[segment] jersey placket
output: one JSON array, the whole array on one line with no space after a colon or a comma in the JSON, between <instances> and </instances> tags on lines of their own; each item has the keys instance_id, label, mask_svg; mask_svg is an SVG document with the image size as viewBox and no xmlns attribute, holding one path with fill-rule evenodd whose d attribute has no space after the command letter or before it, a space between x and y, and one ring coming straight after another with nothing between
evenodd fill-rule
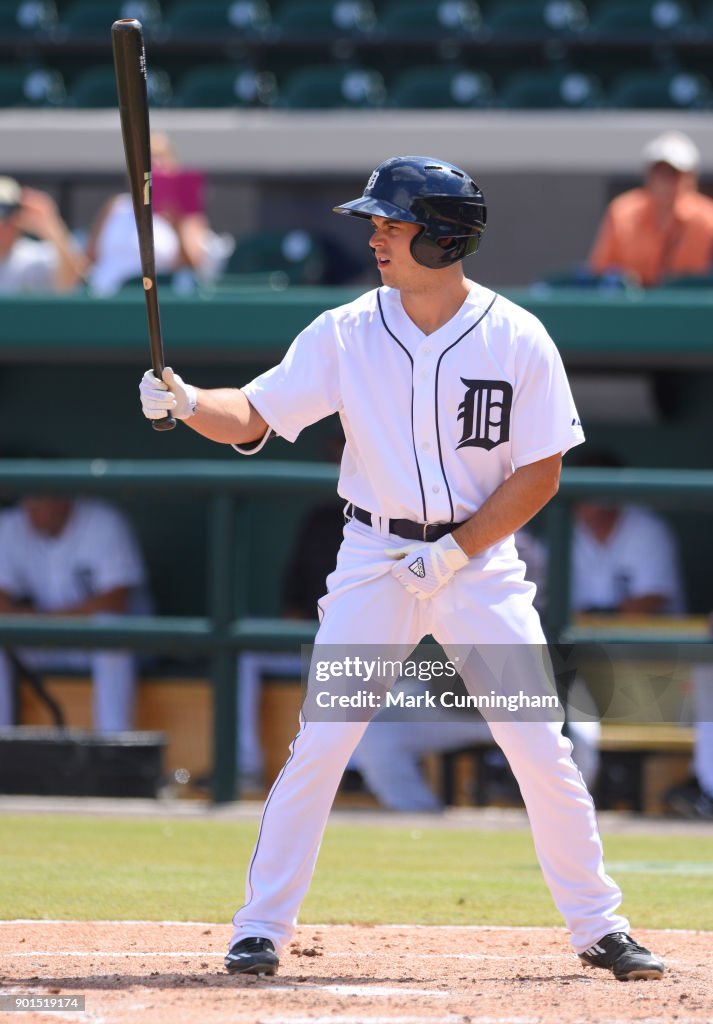
<instances>
[{"instance_id":1,"label":"jersey placket","mask_svg":"<svg viewBox=\"0 0 713 1024\"><path fill-rule=\"evenodd\" d=\"M427 337L418 346L414 353L413 379L414 397L414 419L413 426L416 451L421 470L428 522L440 522L449 521L451 517L448 493L440 463L436 419L436 398L435 394L438 351L432 340Z\"/></svg>"}]
</instances>

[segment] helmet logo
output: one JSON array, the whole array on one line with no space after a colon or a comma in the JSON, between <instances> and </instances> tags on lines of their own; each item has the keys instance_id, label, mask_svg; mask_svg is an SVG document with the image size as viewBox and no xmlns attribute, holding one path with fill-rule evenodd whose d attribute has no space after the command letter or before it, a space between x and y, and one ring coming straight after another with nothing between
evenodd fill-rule
<instances>
[{"instance_id":1,"label":"helmet logo","mask_svg":"<svg viewBox=\"0 0 713 1024\"><path fill-rule=\"evenodd\" d=\"M365 194L371 191L374 187L376 183L379 174L379 170L377 167L372 173L370 177L364 190Z\"/></svg>"}]
</instances>

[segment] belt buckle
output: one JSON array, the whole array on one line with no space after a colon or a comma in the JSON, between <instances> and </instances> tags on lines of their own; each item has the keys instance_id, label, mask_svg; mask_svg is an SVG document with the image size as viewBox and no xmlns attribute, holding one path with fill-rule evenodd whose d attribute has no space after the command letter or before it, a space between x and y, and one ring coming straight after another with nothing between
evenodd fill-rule
<instances>
[{"instance_id":1,"label":"belt buckle","mask_svg":"<svg viewBox=\"0 0 713 1024\"><path fill-rule=\"evenodd\" d=\"M431 524L427 523L423 524L422 538L423 542L428 542L428 531Z\"/></svg>"}]
</instances>

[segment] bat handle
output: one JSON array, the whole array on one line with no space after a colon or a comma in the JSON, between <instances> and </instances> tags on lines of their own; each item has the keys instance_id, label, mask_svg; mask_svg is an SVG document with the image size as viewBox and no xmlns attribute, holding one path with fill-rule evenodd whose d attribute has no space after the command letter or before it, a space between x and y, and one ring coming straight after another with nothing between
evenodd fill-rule
<instances>
[{"instance_id":1,"label":"bat handle","mask_svg":"<svg viewBox=\"0 0 713 1024\"><path fill-rule=\"evenodd\" d=\"M157 420L152 420L151 423L154 430L159 431L165 431L172 430L176 424L175 418L169 413L164 418Z\"/></svg>"},{"instance_id":2,"label":"bat handle","mask_svg":"<svg viewBox=\"0 0 713 1024\"><path fill-rule=\"evenodd\" d=\"M167 431L175 428L176 420L169 411L164 418L151 420L152 428L156 431ZM156 353L160 360L158 367L155 361L152 367L154 375L160 381L163 376L163 352L161 351L160 355Z\"/></svg>"}]
</instances>

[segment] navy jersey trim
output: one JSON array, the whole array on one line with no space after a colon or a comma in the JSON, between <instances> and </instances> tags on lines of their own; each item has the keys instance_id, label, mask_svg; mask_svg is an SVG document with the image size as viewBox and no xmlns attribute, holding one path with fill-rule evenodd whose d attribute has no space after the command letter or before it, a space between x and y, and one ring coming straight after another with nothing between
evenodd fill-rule
<instances>
[{"instance_id":1,"label":"navy jersey trim","mask_svg":"<svg viewBox=\"0 0 713 1024\"><path fill-rule=\"evenodd\" d=\"M440 366L444 356L481 323L492 307L498 296L496 293L493 298L478 320L472 325L447 348L440 355L436 367L434 393L436 433L439 459L442 474L447 491L450 509L450 522L454 522L454 508L451 491L445 469L441 444L438 409L438 386Z\"/></svg>"},{"instance_id":2,"label":"navy jersey trim","mask_svg":"<svg viewBox=\"0 0 713 1024\"><path fill-rule=\"evenodd\" d=\"M377 290L377 300L379 311L383 326L387 332L404 352L408 358L411 366L412 381L411 390L411 425L413 449L422 501L423 515L423 521L427 522L426 500L421 471L418 459L414 428L414 392L413 377L414 363L411 355L403 344L389 327L386 322L382 306L380 293Z\"/></svg>"}]
</instances>

